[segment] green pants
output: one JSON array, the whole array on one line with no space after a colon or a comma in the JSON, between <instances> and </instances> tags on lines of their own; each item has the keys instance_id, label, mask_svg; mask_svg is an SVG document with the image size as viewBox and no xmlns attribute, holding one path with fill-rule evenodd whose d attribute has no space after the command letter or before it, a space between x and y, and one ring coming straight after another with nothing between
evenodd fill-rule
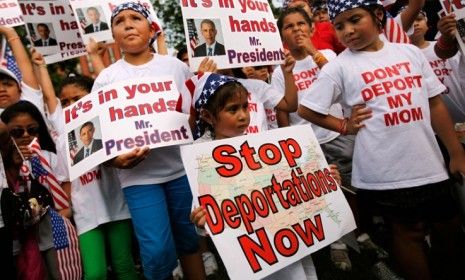
<instances>
[{"instance_id":1,"label":"green pants","mask_svg":"<svg viewBox=\"0 0 465 280\"><path fill-rule=\"evenodd\" d=\"M107 279L107 269L106 250L105 245L109 246L109 250L111 257L112 268L118 280L131 280L138 279L135 268L132 256L131 245L132 240L131 236L132 232L132 226L130 220L125 220L121 221L109 222L94 229L79 235L79 242L84 273L84 279L89 280L99 280Z\"/></svg>"}]
</instances>

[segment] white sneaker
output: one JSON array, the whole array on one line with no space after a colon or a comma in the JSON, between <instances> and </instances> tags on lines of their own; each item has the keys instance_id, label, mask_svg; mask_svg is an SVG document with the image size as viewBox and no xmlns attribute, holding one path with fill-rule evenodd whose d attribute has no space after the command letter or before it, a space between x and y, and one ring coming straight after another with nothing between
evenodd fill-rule
<instances>
[{"instance_id":1,"label":"white sneaker","mask_svg":"<svg viewBox=\"0 0 465 280\"><path fill-rule=\"evenodd\" d=\"M205 271L207 276L213 275L218 269L217 261L216 260L214 255L210 252L206 252L202 253L202 258L204 263Z\"/></svg>"},{"instance_id":2,"label":"white sneaker","mask_svg":"<svg viewBox=\"0 0 465 280\"><path fill-rule=\"evenodd\" d=\"M176 280L180 280L184 278L182 277L184 277L182 268L180 264L180 262L178 259L178 264L176 268L173 271L172 276L173 274L173 279Z\"/></svg>"}]
</instances>

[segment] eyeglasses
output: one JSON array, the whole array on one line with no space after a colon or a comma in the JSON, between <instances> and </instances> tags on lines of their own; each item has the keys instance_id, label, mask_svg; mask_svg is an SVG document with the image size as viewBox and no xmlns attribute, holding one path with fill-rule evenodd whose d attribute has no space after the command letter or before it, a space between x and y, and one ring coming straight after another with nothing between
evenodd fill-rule
<instances>
[{"instance_id":1,"label":"eyeglasses","mask_svg":"<svg viewBox=\"0 0 465 280\"><path fill-rule=\"evenodd\" d=\"M39 127L37 126L33 126L35 127L28 127L27 129L21 128L14 128L9 131L9 133L12 137L17 138L19 138L23 136L26 130L29 136L34 136L38 135L39 131Z\"/></svg>"}]
</instances>

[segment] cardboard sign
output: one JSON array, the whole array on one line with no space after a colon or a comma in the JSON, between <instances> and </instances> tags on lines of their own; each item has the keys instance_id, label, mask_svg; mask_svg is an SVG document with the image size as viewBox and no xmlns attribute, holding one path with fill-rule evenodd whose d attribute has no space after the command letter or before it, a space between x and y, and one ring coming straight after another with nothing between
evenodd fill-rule
<instances>
[{"instance_id":1,"label":"cardboard sign","mask_svg":"<svg viewBox=\"0 0 465 280\"><path fill-rule=\"evenodd\" d=\"M11 27L17 26L19 25L23 25L24 23L20 10L19 5L17 0L0 0L0 25Z\"/></svg>"}]
</instances>

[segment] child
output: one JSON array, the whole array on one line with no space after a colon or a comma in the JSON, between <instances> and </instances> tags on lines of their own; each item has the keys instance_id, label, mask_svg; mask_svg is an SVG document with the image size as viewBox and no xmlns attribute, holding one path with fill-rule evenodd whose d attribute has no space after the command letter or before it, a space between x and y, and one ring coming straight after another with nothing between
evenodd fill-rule
<instances>
[{"instance_id":1,"label":"child","mask_svg":"<svg viewBox=\"0 0 465 280\"><path fill-rule=\"evenodd\" d=\"M1 119L6 125L14 145L7 145L10 147L5 156L5 168L9 187L16 192L26 192L24 183L28 180L20 176L20 170L24 160L30 160L34 156L28 146L36 136L41 147L45 159L49 164L57 180L61 182L63 179L63 174L59 173L58 164L55 145L48 131L44 120L38 109L31 103L27 101L21 101L8 107L1 115ZM57 257L52 234L52 230L51 215L48 213L40 217L40 219L35 226L30 226L29 230L25 230L27 236L22 245L26 247L21 249L25 254L29 253L27 245L30 238L34 239L33 235L29 235L28 233L34 232L37 237L38 246L47 267L47 272L50 279L60 279L60 273L57 261ZM43 194L37 197L42 207L51 206L51 204L45 202L47 195ZM21 275L25 276L29 273L34 273L32 267L30 271L18 271ZM44 192L50 192L49 188ZM33 192L32 186L29 191ZM19 261L17 266L21 267ZM34 174L34 167L31 172ZM75 276L79 278L81 274Z\"/></svg>"},{"instance_id":2,"label":"child","mask_svg":"<svg viewBox=\"0 0 465 280\"><path fill-rule=\"evenodd\" d=\"M312 87L309 94L303 99L298 110L299 115L312 122L340 133L356 135L353 161L352 184L362 190L360 194L373 203L389 221L393 230L393 254L402 273L409 279L431 279L431 273L423 241L426 234L426 224L432 224L432 246L440 258L448 261L448 267L441 270L448 280L458 276L460 253L460 231L457 208L451 196L451 185L434 135L433 128L446 146L451 158L450 170L452 174L465 173L465 154L453 131L452 122L439 94L446 89L436 77L419 49L408 44L393 44L381 41L378 34L381 28L378 19L371 8L373 1L339 1L333 0L328 2L329 12L339 38L349 48L323 68L316 83ZM342 119L329 114L329 107L336 102L342 103L347 119Z\"/></svg>"},{"instance_id":3,"label":"child","mask_svg":"<svg viewBox=\"0 0 465 280\"><path fill-rule=\"evenodd\" d=\"M439 58L434 51L437 41L431 42L425 40L425 35L428 30L428 20L425 12L422 11L417 17L414 23L414 34L410 36L412 44L421 49L434 72L441 82L445 85L447 89L442 96L444 101L448 108L450 114L454 123L458 123L465 122L465 96L458 79L458 72L460 71L458 68L461 54L459 53L446 60Z\"/></svg>"},{"instance_id":4,"label":"child","mask_svg":"<svg viewBox=\"0 0 465 280\"><path fill-rule=\"evenodd\" d=\"M195 131L200 131L201 137L195 142L202 142L229 138L244 135L250 121L250 113L248 99L249 93L245 87L235 79L229 77L216 74L206 73L202 73L185 83L192 83L195 87L191 105L191 114L196 119L195 124ZM305 258L307 261L299 261L267 277L266 279L282 279L285 277L288 279L316 279L316 273L311 258ZM205 224L205 219L206 211L198 206L191 214L191 218L198 227L203 228ZM330 165L332 174L340 184L340 175L334 165Z\"/></svg>"},{"instance_id":5,"label":"child","mask_svg":"<svg viewBox=\"0 0 465 280\"><path fill-rule=\"evenodd\" d=\"M111 258L112 270L118 279L138 279L132 255L132 228L129 211L121 190L119 181L113 168L101 165L83 174L98 174L90 180L83 180L79 178L71 182L71 196L73 215L77 228L84 273L84 279L107 279L107 268L106 247L108 246ZM71 105L90 92L93 84L93 79L81 76L66 78L62 83L59 93L60 102L63 107ZM66 135L60 128L60 135L58 147L63 165L66 165L66 149L64 145L68 143ZM57 110L49 116L55 127L60 127L63 122L63 111L59 105Z\"/></svg>"},{"instance_id":6,"label":"child","mask_svg":"<svg viewBox=\"0 0 465 280\"><path fill-rule=\"evenodd\" d=\"M26 51L23 46L19 36L13 28L2 25L0 25L0 34L4 35L10 47L16 62L13 68L8 68L0 67L0 113L7 107L21 100L27 100L34 104L43 113L44 107L43 98L33 71L33 67ZM13 69L16 72L12 72Z\"/></svg>"},{"instance_id":7,"label":"child","mask_svg":"<svg viewBox=\"0 0 465 280\"><path fill-rule=\"evenodd\" d=\"M149 154L149 148L139 148L115 158L109 163L117 168L117 173L131 214L136 236L139 242L144 274L147 279L165 279L170 277L177 264L178 255L185 275L189 279L204 279L205 275L200 254L198 250L198 239L194 226L189 220L192 197L180 156L179 146L171 146L156 149ZM111 28L114 39L124 53L124 57L101 72L94 84L92 92L104 86L127 79L172 75L179 90L191 74L186 65L175 58L152 53L150 47L155 35L155 30L150 19L150 13L143 5L133 2L129 2L120 5L115 8L111 17Z\"/></svg>"}]
</instances>

